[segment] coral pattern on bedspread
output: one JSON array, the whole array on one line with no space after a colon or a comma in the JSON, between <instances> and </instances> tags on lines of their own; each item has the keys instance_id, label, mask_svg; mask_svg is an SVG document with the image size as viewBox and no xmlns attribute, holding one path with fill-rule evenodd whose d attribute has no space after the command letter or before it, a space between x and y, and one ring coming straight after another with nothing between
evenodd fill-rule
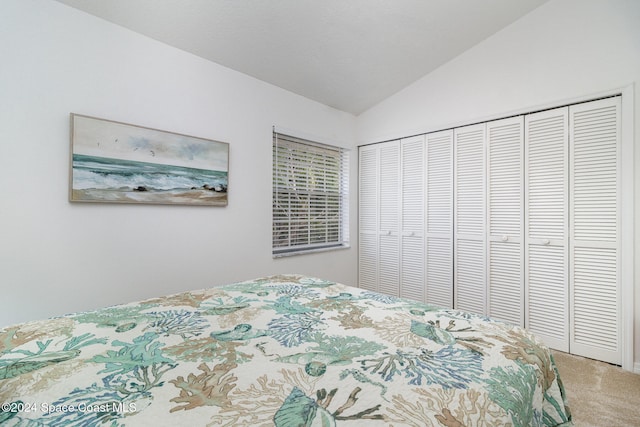
<instances>
[{"instance_id":1,"label":"coral pattern on bedspread","mask_svg":"<svg viewBox=\"0 0 640 427\"><path fill-rule=\"evenodd\" d=\"M560 379L550 352L537 338L523 329L475 315L384 295L315 278L281 275L198 291L189 292L42 321L22 324L0 330L0 425L7 426L313 426L357 426L362 425L423 426L572 426L571 418Z\"/></svg>"}]
</instances>

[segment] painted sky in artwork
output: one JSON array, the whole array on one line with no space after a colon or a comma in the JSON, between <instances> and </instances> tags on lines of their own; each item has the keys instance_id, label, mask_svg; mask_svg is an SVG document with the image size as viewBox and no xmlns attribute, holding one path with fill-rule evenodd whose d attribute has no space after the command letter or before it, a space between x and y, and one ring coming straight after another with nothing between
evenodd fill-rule
<instances>
[{"instance_id":1,"label":"painted sky in artwork","mask_svg":"<svg viewBox=\"0 0 640 427\"><path fill-rule=\"evenodd\" d=\"M166 164L201 169L209 169L228 172L228 144L204 139L171 133L82 116L74 115L73 132L73 153L78 154L153 163Z\"/></svg>"}]
</instances>

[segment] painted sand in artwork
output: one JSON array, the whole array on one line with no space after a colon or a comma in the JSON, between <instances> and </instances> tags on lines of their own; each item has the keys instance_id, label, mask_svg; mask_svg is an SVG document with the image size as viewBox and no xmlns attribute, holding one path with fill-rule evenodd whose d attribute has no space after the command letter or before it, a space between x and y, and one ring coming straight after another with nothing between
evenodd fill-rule
<instances>
[{"instance_id":1,"label":"painted sand in artwork","mask_svg":"<svg viewBox=\"0 0 640 427\"><path fill-rule=\"evenodd\" d=\"M73 148L71 201L78 201L183 204L226 205L228 186L228 144L81 116L73 115Z\"/></svg>"}]
</instances>

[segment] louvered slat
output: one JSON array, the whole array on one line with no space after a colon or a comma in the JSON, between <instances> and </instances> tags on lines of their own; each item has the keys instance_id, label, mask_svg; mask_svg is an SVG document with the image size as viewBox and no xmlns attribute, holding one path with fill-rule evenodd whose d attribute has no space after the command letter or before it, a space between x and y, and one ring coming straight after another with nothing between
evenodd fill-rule
<instances>
[{"instance_id":1,"label":"louvered slat","mask_svg":"<svg viewBox=\"0 0 640 427\"><path fill-rule=\"evenodd\" d=\"M561 351L569 352L568 331L566 268L564 247L558 246L549 246L529 245L528 256L528 329L540 336L548 346Z\"/></svg>"},{"instance_id":2,"label":"louvered slat","mask_svg":"<svg viewBox=\"0 0 640 427\"><path fill-rule=\"evenodd\" d=\"M609 105L591 110L572 112L572 159L574 188L573 193L573 237L577 240L615 242L617 238L617 171L618 129L616 105Z\"/></svg>"},{"instance_id":3,"label":"louvered slat","mask_svg":"<svg viewBox=\"0 0 640 427\"><path fill-rule=\"evenodd\" d=\"M519 238L521 234L522 208L522 192L523 188L522 173L523 120L521 117L487 123L488 165L488 191L489 213L488 219L490 236L507 236L511 238Z\"/></svg>"},{"instance_id":4,"label":"louvered slat","mask_svg":"<svg viewBox=\"0 0 640 427\"><path fill-rule=\"evenodd\" d=\"M402 207L401 211L402 219L402 231L410 233L412 232L419 235L423 235L424 215L424 136L401 140L402 156Z\"/></svg>"},{"instance_id":5,"label":"louvered slat","mask_svg":"<svg viewBox=\"0 0 640 427\"><path fill-rule=\"evenodd\" d=\"M541 337L549 347L562 351L569 351L568 276L567 233L568 223L567 201L568 163L568 108L561 108L528 115L525 119L525 187L526 231L528 239L525 258L526 306L526 326Z\"/></svg>"},{"instance_id":6,"label":"louvered slat","mask_svg":"<svg viewBox=\"0 0 640 427\"><path fill-rule=\"evenodd\" d=\"M402 259L401 266L402 270L401 289L400 297L412 299L419 301L424 301L424 293L425 289L424 276L425 259L424 258L424 241L422 236L402 236Z\"/></svg>"},{"instance_id":7,"label":"louvered slat","mask_svg":"<svg viewBox=\"0 0 640 427\"><path fill-rule=\"evenodd\" d=\"M455 262L456 266L455 275L456 309L467 311L479 314L484 314L485 310L485 281L483 280L484 264L484 251L483 242L479 240L468 240L458 239L456 242L456 257Z\"/></svg>"},{"instance_id":8,"label":"louvered slat","mask_svg":"<svg viewBox=\"0 0 640 427\"><path fill-rule=\"evenodd\" d=\"M523 326L523 307L522 270L521 247L520 243L498 242L490 242L489 247L489 260L490 264L489 281L489 316L517 325Z\"/></svg>"},{"instance_id":9,"label":"louvered slat","mask_svg":"<svg viewBox=\"0 0 640 427\"><path fill-rule=\"evenodd\" d=\"M522 227L523 217L523 168L522 164L523 156L524 121L522 116L487 123L487 186L488 210L487 214L488 230L488 307L488 315L524 327L524 287Z\"/></svg>"},{"instance_id":10,"label":"louvered slat","mask_svg":"<svg viewBox=\"0 0 640 427\"><path fill-rule=\"evenodd\" d=\"M394 296L399 296L400 283L399 240L397 235L381 235L379 238L379 284L378 291L382 293Z\"/></svg>"},{"instance_id":11,"label":"louvered slat","mask_svg":"<svg viewBox=\"0 0 640 427\"><path fill-rule=\"evenodd\" d=\"M448 308L453 308L453 131L449 130L426 135L426 246L426 302Z\"/></svg>"},{"instance_id":12,"label":"louvered slat","mask_svg":"<svg viewBox=\"0 0 640 427\"><path fill-rule=\"evenodd\" d=\"M373 233L368 233L360 232L359 237L359 287L373 291L378 291L377 281L378 255L378 236Z\"/></svg>"},{"instance_id":13,"label":"louvered slat","mask_svg":"<svg viewBox=\"0 0 640 427\"><path fill-rule=\"evenodd\" d=\"M379 153L379 173L378 177L379 183L379 204L380 208L379 227L380 232L385 233L398 233L399 229L399 197L400 189L399 185L400 175L400 150L399 141L393 141L381 145Z\"/></svg>"},{"instance_id":14,"label":"louvered slat","mask_svg":"<svg viewBox=\"0 0 640 427\"><path fill-rule=\"evenodd\" d=\"M528 229L530 238L545 239L563 239L565 234L567 159L565 152L567 148L567 120L566 113L558 114L544 112L528 116L527 139L528 155Z\"/></svg>"},{"instance_id":15,"label":"louvered slat","mask_svg":"<svg viewBox=\"0 0 640 427\"><path fill-rule=\"evenodd\" d=\"M456 153L455 163L456 173L456 183L455 194L456 206L455 215L457 234L463 234L482 235L484 230L484 142L484 125L456 129L455 133Z\"/></svg>"},{"instance_id":16,"label":"louvered slat","mask_svg":"<svg viewBox=\"0 0 640 427\"><path fill-rule=\"evenodd\" d=\"M377 195L378 191L377 178L377 153L374 147L361 147L359 155L359 225L360 231L365 230L375 232L377 228Z\"/></svg>"},{"instance_id":17,"label":"louvered slat","mask_svg":"<svg viewBox=\"0 0 640 427\"><path fill-rule=\"evenodd\" d=\"M484 216L485 204L484 186L485 176L484 158L485 146L485 124L461 127L454 131L454 175L455 179L454 186L454 233L455 237L454 246L454 304L455 308L481 314L486 314L485 240Z\"/></svg>"},{"instance_id":18,"label":"louvered slat","mask_svg":"<svg viewBox=\"0 0 640 427\"><path fill-rule=\"evenodd\" d=\"M376 146L359 147L359 256L359 265L358 286L372 291L378 291L378 236L377 227L378 217L377 213L378 199L378 152Z\"/></svg>"},{"instance_id":19,"label":"louvered slat","mask_svg":"<svg viewBox=\"0 0 640 427\"><path fill-rule=\"evenodd\" d=\"M400 296L424 302L425 284L424 223L424 153L425 149L423 135L411 138L403 139L401 143L402 159L402 178L401 189L402 207L401 211L402 219L401 223L402 229L401 238L401 277Z\"/></svg>"},{"instance_id":20,"label":"louvered slat","mask_svg":"<svg viewBox=\"0 0 640 427\"><path fill-rule=\"evenodd\" d=\"M573 339L576 343L602 348L611 351L617 351L619 345L617 323L619 302L617 296L617 255L615 249L584 248L576 248L574 254L573 313L574 318Z\"/></svg>"},{"instance_id":21,"label":"louvered slat","mask_svg":"<svg viewBox=\"0 0 640 427\"><path fill-rule=\"evenodd\" d=\"M378 174L379 190L379 225L378 230L379 234L379 270L378 274L379 284L379 292L399 297L400 283L400 242L399 238L400 224L400 154L400 141L392 141L379 145L379 170Z\"/></svg>"},{"instance_id":22,"label":"louvered slat","mask_svg":"<svg viewBox=\"0 0 640 427\"><path fill-rule=\"evenodd\" d=\"M618 256L619 244L618 215L619 210L618 189L619 185L620 98L616 97L577 105L570 107L570 180L573 186L570 201L572 266L570 270L571 304L571 352L580 355L618 364L622 362L620 323L620 314Z\"/></svg>"},{"instance_id":23,"label":"louvered slat","mask_svg":"<svg viewBox=\"0 0 640 427\"><path fill-rule=\"evenodd\" d=\"M426 245L427 255L427 272L426 295L426 302L439 306L448 308L452 308L453 304L453 274L452 270L453 260L453 254L452 241L451 237L442 238L434 237L429 237Z\"/></svg>"},{"instance_id":24,"label":"louvered slat","mask_svg":"<svg viewBox=\"0 0 640 427\"><path fill-rule=\"evenodd\" d=\"M441 237L452 233L452 217L453 177L452 167L453 145L453 131L446 131L427 135L427 232L436 234Z\"/></svg>"}]
</instances>

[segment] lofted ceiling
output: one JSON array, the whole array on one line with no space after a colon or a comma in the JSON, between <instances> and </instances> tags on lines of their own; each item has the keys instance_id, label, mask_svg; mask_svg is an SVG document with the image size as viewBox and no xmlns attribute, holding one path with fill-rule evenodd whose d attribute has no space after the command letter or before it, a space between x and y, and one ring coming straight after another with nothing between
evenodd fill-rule
<instances>
[{"instance_id":1,"label":"lofted ceiling","mask_svg":"<svg viewBox=\"0 0 640 427\"><path fill-rule=\"evenodd\" d=\"M164 43L332 107L357 115L417 80L523 16L548 0L56 0Z\"/></svg>"}]
</instances>

